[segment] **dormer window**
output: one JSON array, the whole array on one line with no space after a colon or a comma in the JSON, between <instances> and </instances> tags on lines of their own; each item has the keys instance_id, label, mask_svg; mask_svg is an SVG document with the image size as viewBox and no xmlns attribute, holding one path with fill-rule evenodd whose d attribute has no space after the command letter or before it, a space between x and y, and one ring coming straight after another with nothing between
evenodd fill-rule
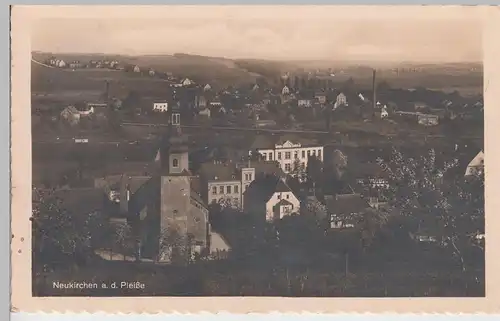
<instances>
[{"instance_id":1,"label":"dormer window","mask_svg":"<svg viewBox=\"0 0 500 321\"><path fill-rule=\"evenodd\" d=\"M172 162L172 166L175 168L179 167L179 160L176 158L174 158Z\"/></svg>"}]
</instances>

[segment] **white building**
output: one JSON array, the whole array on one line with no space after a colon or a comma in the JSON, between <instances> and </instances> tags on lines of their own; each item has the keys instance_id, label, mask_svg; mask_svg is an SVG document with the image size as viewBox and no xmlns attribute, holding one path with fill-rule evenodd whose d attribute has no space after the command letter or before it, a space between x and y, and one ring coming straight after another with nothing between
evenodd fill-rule
<instances>
[{"instance_id":1,"label":"white building","mask_svg":"<svg viewBox=\"0 0 500 321\"><path fill-rule=\"evenodd\" d=\"M297 102L298 107L305 107L307 108L312 107L312 100L308 99L299 99Z\"/></svg>"},{"instance_id":2,"label":"white building","mask_svg":"<svg viewBox=\"0 0 500 321\"><path fill-rule=\"evenodd\" d=\"M283 95L289 95L290 93L290 89L286 86L284 86L281 93Z\"/></svg>"},{"instance_id":3,"label":"white building","mask_svg":"<svg viewBox=\"0 0 500 321\"><path fill-rule=\"evenodd\" d=\"M381 119L387 118L388 117L387 106L386 108L385 104L381 111L380 115Z\"/></svg>"},{"instance_id":4,"label":"white building","mask_svg":"<svg viewBox=\"0 0 500 321\"><path fill-rule=\"evenodd\" d=\"M471 161L468 165L466 169L465 176L470 176L477 175L481 174L484 170L484 152L480 151Z\"/></svg>"},{"instance_id":5,"label":"white building","mask_svg":"<svg viewBox=\"0 0 500 321\"><path fill-rule=\"evenodd\" d=\"M279 143L275 144L271 147L266 148L266 147L259 148L258 145L255 149L262 156L264 160L271 161L277 161L284 173L289 174L293 171L294 163L298 160L303 167L307 168L309 156L316 156L321 161L323 161L324 153L324 147L317 145L304 145L300 143L287 140L281 144ZM249 153L249 155L256 151L252 150Z\"/></svg>"},{"instance_id":6,"label":"white building","mask_svg":"<svg viewBox=\"0 0 500 321\"><path fill-rule=\"evenodd\" d=\"M136 65L135 67L134 65L133 72L138 73L140 72L140 67Z\"/></svg>"},{"instance_id":7,"label":"white building","mask_svg":"<svg viewBox=\"0 0 500 321\"><path fill-rule=\"evenodd\" d=\"M193 84L193 83L190 79L186 78L182 81L182 84L181 82L182 86L189 86Z\"/></svg>"},{"instance_id":8,"label":"white building","mask_svg":"<svg viewBox=\"0 0 500 321\"><path fill-rule=\"evenodd\" d=\"M256 178L267 174L272 175L281 176L282 172L275 162L263 162L251 161L242 168L233 163L226 163L214 161L202 164L200 170L200 180L202 193L202 197L207 204L217 203L225 206L229 205L232 207L243 208L243 195L248 187Z\"/></svg>"},{"instance_id":9,"label":"white building","mask_svg":"<svg viewBox=\"0 0 500 321\"><path fill-rule=\"evenodd\" d=\"M339 107L340 106L342 105L347 106L347 100L346 96L342 93L340 93L336 98L336 103Z\"/></svg>"},{"instance_id":10,"label":"white building","mask_svg":"<svg viewBox=\"0 0 500 321\"><path fill-rule=\"evenodd\" d=\"M250 184L244 195L244 208L246 212L255 215L263 215L265 212L265 217L266 221L274 221L279 220L286 216L301 212L300 211L300 202L290 188L284 181L283 179L275 176L270 176L257 179Z\"/></svg>"},{"instance_id":11,"label":"white building","mask_svg":"<svg viewBox=\"0 0 500 321\"><path fill-rule=\"evenodd\" d=\"M206 91L210 91L212 89L210 85L211 84L206 84L203 90Z\"/></svg>"},{"instance_id":12,"label":"white building","mask_svg":"<svg viewBox=\"0 0 500 321\"><path fill-rule=\"evenodd\" d=\"M167 112L168 110L168 103L166 102L157 102L153 103L153 111L162 112Z\"/></svg>"}]
</instances>

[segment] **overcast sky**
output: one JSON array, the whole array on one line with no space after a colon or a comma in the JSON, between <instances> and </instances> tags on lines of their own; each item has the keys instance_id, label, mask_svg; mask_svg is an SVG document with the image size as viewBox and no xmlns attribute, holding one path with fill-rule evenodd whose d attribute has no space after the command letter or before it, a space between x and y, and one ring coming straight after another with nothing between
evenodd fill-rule
<instances>
[{"instance_id":1,"label":"overcast sky","mask_svg":"<svg viewBox=\"0 0 500 321\"><path fill-rule=\"evenodd\" d=\"M32 26L32 50L52 52L63 52L135 54L163 54L184 53L233 58L352 60L440 62L482 61L481 21L472 7L434 7L428 10L412 7L393 9L376 7L292 6L281 7L277 6L227 7L214 6L204 7L167 6L145 7L114 7L98 8L88 6L84 7L46 11Z\"/></svg>"}]
</instances>

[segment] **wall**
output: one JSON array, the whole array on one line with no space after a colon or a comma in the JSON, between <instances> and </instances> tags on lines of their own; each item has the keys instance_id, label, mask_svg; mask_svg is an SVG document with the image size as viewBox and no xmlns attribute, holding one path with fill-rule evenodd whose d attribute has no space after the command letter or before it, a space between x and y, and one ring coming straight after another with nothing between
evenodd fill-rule
<instances>
[{"instance_id":1,"label":"wall","mask_svg":"<svg viewBox=\"0 0 500 321\"><path fill-rule=\"evenodd\" d=\"M160 233L172 232L173 231L181 237L187 237L187 229L188 215L190 212L190 181L188 176L163 176L161 179L161 198L160 202L161 206L160 215ZM166 254L165 250L160 250L160 261L169 261L169 257L162 257L162 254Z\"/></svg>"},{"instance_id":2,"label":"wall","mask_svg":"<svg viewBox=\"0 0 500 321\"><path fill-rule=\"evenodd\" d=\"M211 204L214 200L217 204L221 198L225 199L230 198L233 202L236 197L237 199L237 206L240 207L242 206L241 197L242 199L242 186L240 181L235 180L233 181L214 181L208 182L208 190L207 204ZM227 186L231 186L231 193L227 193ZM215 186L217 193L213 194L212 190ZM238 192L234 192L236 185L238 188ZM223 188L223 193L219 192L221 187Z\"/></svg>"}]
</instances>

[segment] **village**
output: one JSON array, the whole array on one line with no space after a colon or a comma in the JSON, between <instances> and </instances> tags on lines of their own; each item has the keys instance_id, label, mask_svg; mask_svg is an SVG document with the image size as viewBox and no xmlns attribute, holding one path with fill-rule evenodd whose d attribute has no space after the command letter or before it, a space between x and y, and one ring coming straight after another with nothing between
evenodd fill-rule
<instances>
[{"instance_id":1,"label":"village","mask_svg":"<svg viewBox=\"0 0 500 321\"><path fill-rule=\"evenodd\" d=\"M285 251L292 251L300 263L272 263L289 266L314 266L315 259L334 263L346 277L355 272L347 268L349 259L353 269L377 253L377 247L402 245L399 254L417 246L424 253L441 253L459 238L465 253L470 251L470 258L462 256L459 263L448 263L465 270L464 261L476 260L476 248L484 247L484 192L483 188L484 159L482 130L484 119L483 95L467 96L424 88L400 89L379 78L379 70L371 71L371 88L359 88L353 79L338 83L332 70L278 74L274 79L261 79L250 85L236 87L207 83L137 65L124 64L117 60L65 61L52 57L42 64L74 73L79 69L103 69L161 79L161 90L130 88L122 92L114 79L102 81L102 95L96 99L78 99L54 109L41 99L32 106L33 142L33 205L41 209L49 209L54 197L62 200L61 211L71 213L83 225L100 223L90 247L82 246L82 255L115 266L133 264L160 266L198 266L202 264L234 265L264 257L273 262ZM437 196L458 192L457 187L469 196L450 199L451 206L467 208L466 219L451 232L440 228L446 218L439 211L449 212ZM474 262L469 270L478 269Z\"/></svg>"}]
</instances>

